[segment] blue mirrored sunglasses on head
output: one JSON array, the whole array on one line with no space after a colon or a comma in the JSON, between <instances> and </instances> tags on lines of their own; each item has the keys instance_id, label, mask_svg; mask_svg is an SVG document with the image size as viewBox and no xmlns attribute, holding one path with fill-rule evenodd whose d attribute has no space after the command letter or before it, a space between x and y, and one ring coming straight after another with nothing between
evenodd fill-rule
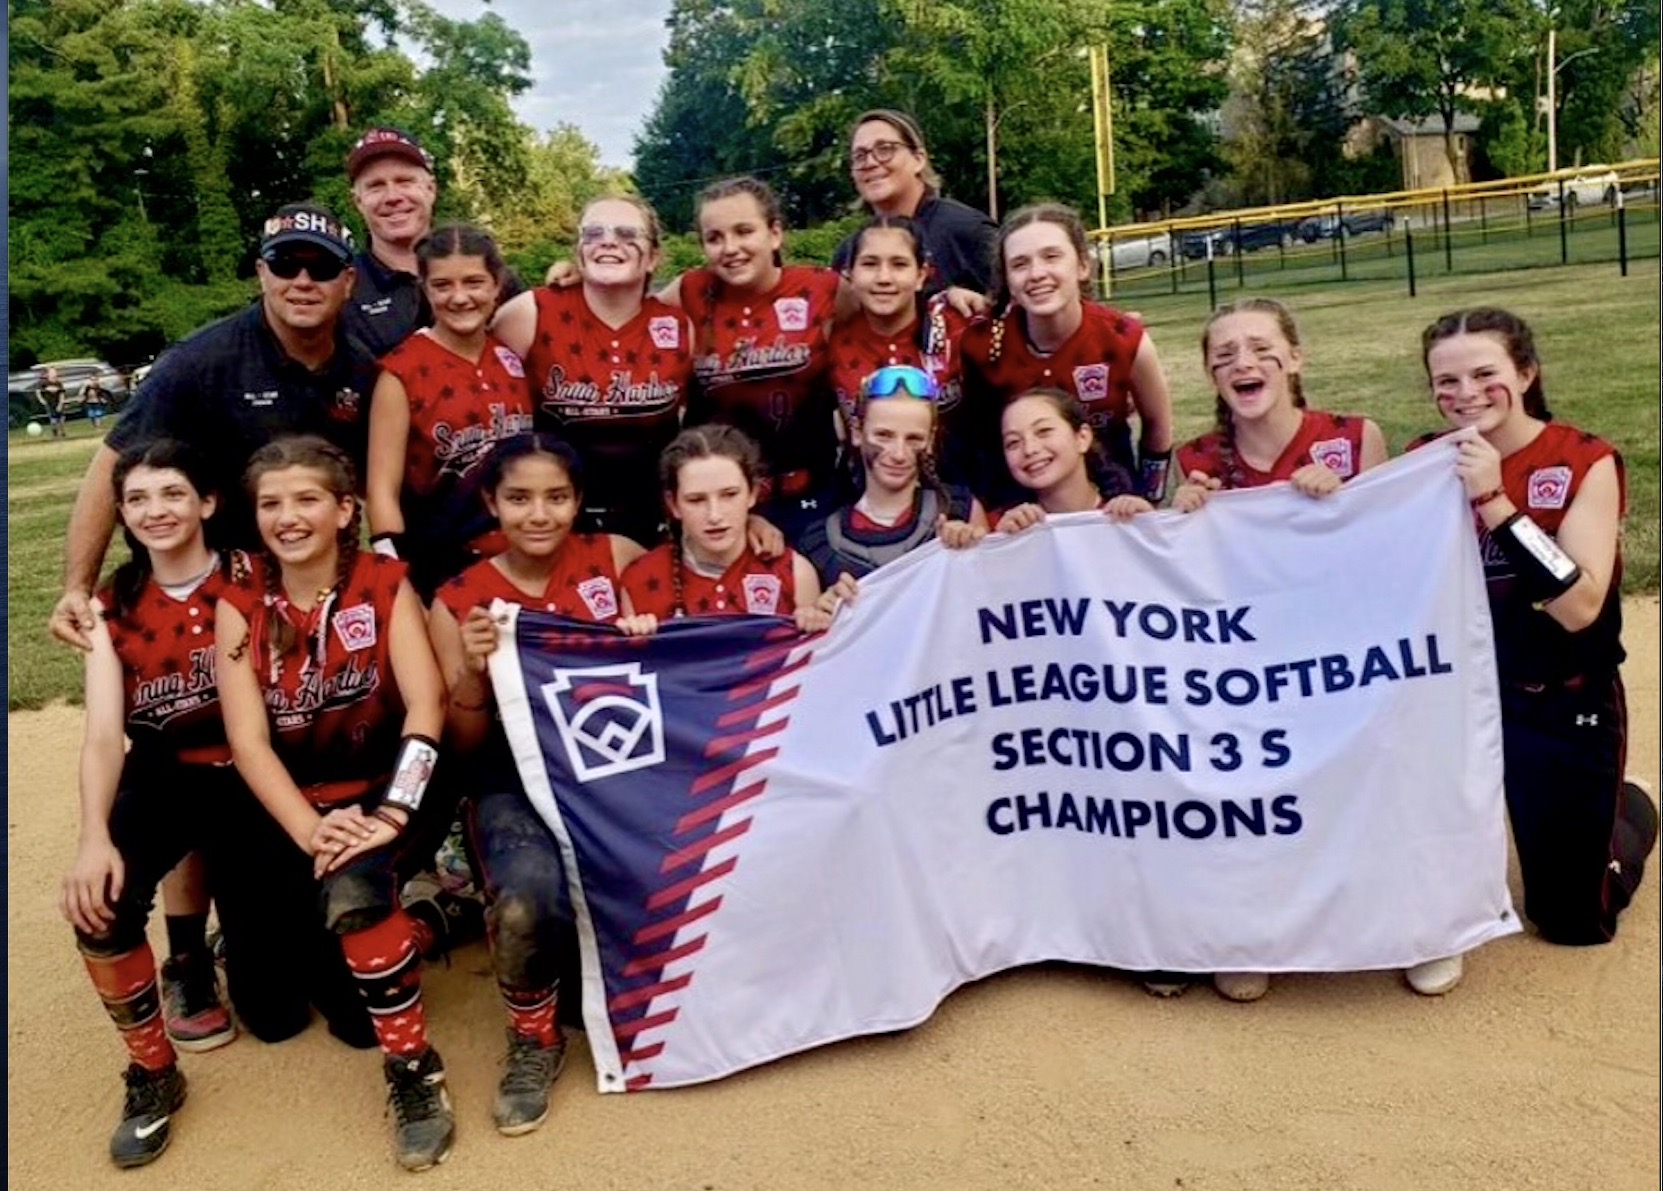
<instances>
[{"instance_id":1,"label":"blue mirrored sunglasses on head","mask_svg":"<svg viewBox=\"0 0 1663 1191\"><path fill-rule=\"evenodd\" d=\"M894 396L902 392L919 399L934 401L940 398L940 390L938 384L930 374L921 369L910 366L886 366L869 375L862 384L861 392L863 397L870 399L879 399Z\"/></svg>"}]
</instances>

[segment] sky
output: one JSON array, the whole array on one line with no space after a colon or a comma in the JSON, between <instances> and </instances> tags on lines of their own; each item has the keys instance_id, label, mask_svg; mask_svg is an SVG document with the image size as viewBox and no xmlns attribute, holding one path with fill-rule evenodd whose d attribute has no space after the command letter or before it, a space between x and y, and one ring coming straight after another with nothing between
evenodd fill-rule
<instances>
[{"instance_id":1,"label":"sky","mask_svg":"<svg viewBox=\"0 0 1663 1191\"><path fill-rule=\"evenodd\" d=\"M661 59L668 42L669 0L491 0L489 7L525 38L531 49L532 88L517 99L514 106L520 119L541 133L563 122L575 124L600 150L602 164L620 167L631 165L633 141L650 112L667 71ZM454 19L475 20L483 11L477 0L432 0L437 10Z\"/></svg>"}]
</instances>

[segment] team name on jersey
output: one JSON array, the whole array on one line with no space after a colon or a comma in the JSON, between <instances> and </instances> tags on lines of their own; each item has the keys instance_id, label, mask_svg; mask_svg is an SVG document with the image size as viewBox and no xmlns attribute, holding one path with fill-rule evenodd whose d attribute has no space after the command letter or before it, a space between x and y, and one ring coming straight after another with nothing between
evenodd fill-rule
<instances>
[{"instance_id":1,"label":"team name on jersey","mask_svg":"<svg viewBox=\"0 0 1663 1191\"><path fill-rule=\"evenodd\" d=\"M263 391L245 391L242 395L244 401L249 405L259 408L268 408L274 406L280 398L279 390L265 390Z\"/></svg>"},{"instance_id":2,"label":"team name on jersey","mask_svg":"<svg viewBox=\"0 0 1663 1191\"><path fill-rule=\"evenodd\" d=\"M511 411L503 403L491 403L489 421L486 425L475 424L456 428L444 421L435 422L432 432L434 457L439 462L441 474L463 475L469 472L491 445L513 435L532 431L534 418L531 414Z\"/></svg>"},{"instance_id":3,"label":"team name on jersey","mask_svg":"<svg viewBox=\"0 0 1663 1191\"><path fill-rule=\"evenodd\" d=\"M135 686L132 706L127 719L159 727L179 716L202 706L208 700L204 693L215 690L215 656L212 646L191 650L186 673L176 671L138 682Z\"/></svg>"},{"instance_id":4,"label":"team name on jersey","mask_svg":"<svg viewBox=\"0 0 1663 1191\"><path fill-rule=\"evenodd\" d=\"M571 416L605 416L617 410L641 411L674 404L681 389L677 383L662 381L655 369L642 383L634 383L631 371L614 371L604 392L597 383L585 380L567 382L564 368L558 365L551 368L543 390L544 395L543 408Z\"/></svg>"},{"instance_id":5,"label":"team name on jersey","mask_svg":"<svg viewBox=\"0 0 1663 1191\"><path fill-rule=\"evenodd\" d=\"M379 670L374 658L362 663L356 658L350 658L340 670L326 678L322 670L313 666L307 670L293 696L280 687L269 687L265 693L266 706L273 713L278 730L300 726L321 712L343 708L371 697L379 686Z\"/></svg>"},{"instance_id":6,"label":"team name on jersey","mask_svg":"<svg viewBox=\"0 0 1663 1191\"><path fill-rule=\"evenodd\" d=\"M753 341L743 340L725 357L718 355L702 357L695 365L696 374L707 383L722 383L783 375L798 371L807 366L813 352L808 344L789 344L777 341L769 346L758 345Z\"/></svg>"}]
</instances>

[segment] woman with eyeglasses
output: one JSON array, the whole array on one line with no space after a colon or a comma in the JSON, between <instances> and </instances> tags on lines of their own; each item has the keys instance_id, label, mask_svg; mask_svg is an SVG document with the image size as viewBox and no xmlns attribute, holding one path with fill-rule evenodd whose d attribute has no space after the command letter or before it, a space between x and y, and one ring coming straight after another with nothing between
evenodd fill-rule
<instances>
[{"instance_id":1,"label":"woman with eyeglasses","mask_svg":"<svg viewBox=\"0 0 1663 1191\"><path fill-rule=\"evenodd\" d=\"M942 181L933 167L919 126L907 113L892 109L875 109L858 116L851 131L849 163L853 182L863 205L875 216L905 216L917 224L930 268L924 291L927 297L952 287L986 295L992 286L993 247L998 225L983 213L941 194ZM834 257L834 267L847 272L856 250L854 237L841 244Z\"/></svg>"},{"instance_id":2,"label":"woman with eyeglasses","mask_svg":"<svg viewBox=\"0 0 1663 1191\"><path fill-rule=\"evenodd\" d=\"M466 481L496 442L531 429L533 404L521 357L486 329L495 310L506 266L492 237L476 227L455 223L436 229L415 245L419 280L435 318L432 327L418 329L383 359L371 406L367 501L372 543L377 551L408 562L412 585L426 602L438 586L476 561L501 550L492 519Z\"/></svg>"},{"instance_id":3,"label":"woman with eyeglasses","mask_svg":"<svg viewBox=\"0 0 1663 1191\"><path fill-rule=\"evenodd\" d=\"M648 292L660 259L660 226L651 206L635 195L611 195L592 200L580 214L577 251L578 284L524 293L504 305L492 330L526 360L534 393L536 428L557 434L578 451L588 480L578 532L618 534L650 547L663 538L665 517L658 493L657 460L681 427L694 368L694 338L688 316Z\"/></svg>"},{"instance_id":4,"label":"woman with eyeglasses","mask_svg":"<svg viewBox=\"0 0 1663 1191\"><path fill-rule=\"evenodd\" d=\"M851 441L860 458L860 494L853 503L808 526L798 543L797 550L813 564L825 589L850 590L838 581L847 576L857 579L938 537L950 549L970 545L987 534L987 517L967 488L942 482L936 463L941 387L929 372L914 366L892 365L877 369L860 384L850 420Z\"/></svg>"}]
</instances>

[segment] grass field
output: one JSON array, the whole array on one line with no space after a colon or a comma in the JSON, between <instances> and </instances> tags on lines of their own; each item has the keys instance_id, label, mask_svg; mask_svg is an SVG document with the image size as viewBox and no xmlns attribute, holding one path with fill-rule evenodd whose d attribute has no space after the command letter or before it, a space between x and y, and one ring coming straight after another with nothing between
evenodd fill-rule
<instances>
[{"instance_id":1,"label":"grass field","mask_svg":"<svg viewBox=\"0 0 1663 1191\"><path fill-rule=\"evenodd\" d=\"M1486 276L1426 275L1414 300L1396 278L1317 286L1278 286L1275 271L1253 269L1245 291L1221 283L1220 300L1246 291L1284 297L1298 313L1307 350L1306 393L1318 408L1366 414L1379 421L1395 454L1414 436L1439 424L1418 357L1420 330L1444 311L1481 303L1506 305L1530 321L1537 333L1548 399L1557 416L1615 441L1627 460L1630 506L1625 535L1625 591L1650 593L1659 587L1659 271L1655 253L1649 260L1632 262L1627 279L1611 263L1519 270ZM64 532L80 477L98 439L84 422L77 422L69 442L10 435L8 509L10 709L34 707L55 698L79 698L79 656L50 640L43 626L59 592ZM1116 303L1141 312L1162 355L1174 395L1180 441L1209 427L1213 402L1199 358L1198 335L1206 313L1204 294L1117 294Z\"/></svg>"}]
</instances>

